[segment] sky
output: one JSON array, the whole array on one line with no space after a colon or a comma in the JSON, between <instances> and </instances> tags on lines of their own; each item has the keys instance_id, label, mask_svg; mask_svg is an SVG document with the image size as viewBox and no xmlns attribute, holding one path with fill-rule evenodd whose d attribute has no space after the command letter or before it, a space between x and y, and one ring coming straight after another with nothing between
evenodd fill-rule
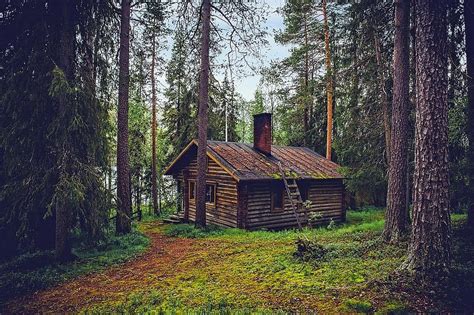
<instances>
[{"instance_id":1,"label":"sky","mask_svg":"<svg viewBox=\"0 0 474 315\"><path fill-rule=\"evenodd\" d=\"M256 0L268 6L268 15L265 22L262 27L267 30L267 38L268 44L266 47L262 47L260 59L263 64L260 66L268 66L272 60L283 59L289 55L289 48L274 42L275 32L283 29L283 17L276 12L276 10L284 5L285 0ZM234 77L235 91L241 95L242 95L245 100L252 100L258 87L261 75L257 73L253 74L251 69L246 64L239 74L234 71ZM163 54L164 59L168 61L171 56L171 50L173 43L173 34L169 34L166 40L167 44ZM166 87L165 73L163 71L158 74L158 90L162 92ZM219 81L224 79L224 73L215 73ZM158 98L163 101L164 95L159 92ZM217 57L226 60L224 56Z\"/></svg>"},{"instance_id":2,"label":"sky","mask_svg":"<svg viewBox=\"0 0 474 315\"><path fill-rule=\"evenodd\" d=\"M284 4L285 0L266 0L264 1L270 8L270 13L264 26L268 28L268 32L267 39L269 43L268 47L262 51L262 58L265 66L269 65L271 60L282 59L289 55L289 48L274 42L274 35L275 31L283 29L283 17L279 14L275 12L277 8L282 7ZM260 74L246 76L240 79L235 82L235 90L245 98L243 99L249 100L253 99L260 80ZM250 68L245 72L251 73Z\"/></svg>"}]
</instances>

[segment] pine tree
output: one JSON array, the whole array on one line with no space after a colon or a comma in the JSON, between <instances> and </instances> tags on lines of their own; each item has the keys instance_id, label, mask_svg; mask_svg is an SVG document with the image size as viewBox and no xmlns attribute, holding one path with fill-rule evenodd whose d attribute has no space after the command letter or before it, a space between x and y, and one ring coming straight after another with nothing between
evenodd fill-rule
<instances>
[{"instance_id":1,"label":"pine tree","mask_svg":"<svg viewBox=\"0 0 474 315\"><path fill-rule=\"evenodd\" d=\"M200 72L199 99L198 128L198 140L197 163L196 196L196 218L195 222L197 227L202 227L206 226L206 186L207 152L208 112L209 74L210 63L209 60L210 26L211 5L210 0L203 0L201 11L202 26L201 33L201 48L200 52L201 56Z\"/></svg>"},{"instance_id":2,"label":"pine tree","mask_svg":"<svg viewBox=\"0 0 474 315\"><path fill-rule=\"evenodd\" d=\"M156 165L157 161L156 152L156 127L157 129L156 120L156 92L155 73L156 55L155 36L153 36L152 41L151 79L152 91L152 120L151 124L152 136L152 179L152 193L153 214L158 215L160 210L158 206L157 187L157 170Z\"/></svg>"},{"instance_id":3,"label":"pine tree","mask_svg":"<svg viewBox=\"0 0 474 315\"><path fill-rule=\"evenodd\" d=\"M424 281L441 277L449 271L450 263L451 226L449 208L448 141L448 114L447 91L448 84L447 57L447 40L446 1L437 1L417 0L415 5L416 17L416 92L417 96L416 113L414 190L412 235L407 259L403 267Z\"/></svg>"},{"instance_id":4,"label":"pine tree","mask_svg":"<svg viewBox=\"0 0 474 315\"><path fill-rule=\"evenodd\" d=\"M474 227L474 4L470 1L464 1L464 17L465 25L466 47L467 77L468 101L466 133L467 133L469 143L467 156L468 170L468 183L469 187L467 204L468 208L468 224L472 227Z\"/></svg>"},{"instance_id":5,"label":"pine tree","mask_svg":"<svg viewBox=\"0 0 474 315\"><path fill-rule=\"evenodd\" d=\"M331 57L329 33L329 29L327 9L327 4L326 0L322 0L322 4L323 18L324 22L325 52L326 69L326 73L327 87L326 85L327 93L327 129L326 152L326 158L331 160L332 156L332 144L333 122L333 78L331 62Z\"/></svg>"},{"instance_id":6,"label":"pine tree","mask_svg":"<svg viewBox=\"0 0 474 315\"><path fill-rule=\"evenodd\" d=\"M118 117L117 156L117 202L116 231L119 234L125 234L131 232L131 218L132 214L130 196L130 176L128 134L129 72L130 23L130 0L122 0L121 13L120 42L119 71L119 94Z\"/></svg>"},{"instance_id":7,"label":"pine tree","mask_svg":"<svg viewBox=\"0 0 474 315\"><path fill-rule=\"evenodd\" d=\"M397 242L406 235L408 227L408 210L406 202L407 168L408 124L409 92L409 28L410 4L408 0L398 0L394 2L395 10L395 32L393 66L393 96L391 132L391 152L389 155L389 171L387 199L387 208L385 218L384 239L389 242Z\"/></svg>"}]
</instances>

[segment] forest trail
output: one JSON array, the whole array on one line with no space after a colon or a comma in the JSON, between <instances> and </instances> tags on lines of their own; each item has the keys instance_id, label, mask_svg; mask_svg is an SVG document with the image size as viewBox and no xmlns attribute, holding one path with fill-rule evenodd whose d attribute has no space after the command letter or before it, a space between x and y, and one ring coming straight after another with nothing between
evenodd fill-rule
<instances>
[{"instance_id":1,"label":"forest trail","mask_svg":"<svg viewBox=\"0 0 474 315\"><path fill-rule=\"evenodd\" d=\"M166 237L160 230L162 224L158 222L142 223L141 228L150 239L150 247L147 251L136 258L125 263L114 266L97 273L87 274L48 289L39 291L12 301L6 305L6 313L54 313L77 312L93 305L122 299L133 291L151 286L169 276L178 273L180 266L176 262L186 258L194 252L190 249L196 240L190 239Z\"/></svg>"}]
</instances>

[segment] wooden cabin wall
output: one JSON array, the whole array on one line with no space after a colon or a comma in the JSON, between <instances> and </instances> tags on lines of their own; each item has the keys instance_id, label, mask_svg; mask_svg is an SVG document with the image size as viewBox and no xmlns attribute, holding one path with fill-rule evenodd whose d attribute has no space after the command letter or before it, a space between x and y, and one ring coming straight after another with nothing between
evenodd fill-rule
<instances>
[{"instance_id":1,"label":"wooden cabin wall","mask_svg":"<svg viewBox=\"0 0 474 315\"><path fill-rule=\"evenodd\" d=\"M206 215L207 223L223 226L232 227L237 227L237 207L238 203L237 198L237 182L221 167L213 160L209 158L208 169L206 177L207 184L216 183L216 206L211 206L210 204L206 204ZM196 179L197 171L197 161L195 157L178 174L177 179L182 181L185 185L184 194L185 205L188 209L188 218L191 222L195 220L196 207L195 200L189 200L189 187L186 181L187 179L194 180Z\"/></svg>"},{"instance_id":2,"label":"wooden cabin wall","mask_svg":"<svg viewBox=\"0 0 474 315\"><path fill-rule=\"evenodd\" d=\"M246 228L250 229L267 228L274 229L292 227L297 226L297 222L287 195L285 190L283 193L284 201L284 210L280 211L272 211L271 206L271 186L269 181L264 182L249 183L247 201L247 213ZM332 220L339 222L345 220L345 213L343 197L344 195L344 188L342 180L312 180L307 182L308 188L308 198L312 203L308 210L310 212L318 213L318 218L315 223L326 223ZM305 214L303 209L300 210L300 222L306 225L309 216Z\"/></svg>"}]
</instances>

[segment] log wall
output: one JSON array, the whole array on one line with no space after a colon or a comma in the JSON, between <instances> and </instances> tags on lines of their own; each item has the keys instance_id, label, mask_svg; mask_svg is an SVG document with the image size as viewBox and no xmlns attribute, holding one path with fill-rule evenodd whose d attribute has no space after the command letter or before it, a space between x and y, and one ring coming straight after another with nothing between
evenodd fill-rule
<instances>
[{"instance_id":1,"label":"log wall","mask_svg":"<svg viewBox=\"0 0 474 315\"><path fill-rule=\"evenodd\" d=\"M238 203L237 200L237 183L235 179L231 177L228 173L213 160L209 158L208 168L206 176L206 180L207 184L216 184L216 205L206 203L206 215L207 223L223 226L234 227L238 227L237 212ZM195 180L197 173L197 163L195 157L178 173L177 179L183 181L185 188L183 193L185 202L185 217L191 221L195 220L196 205L195 200L189 200L189 191L188 180Z\"/></svg>"},{"instance_id":2,"label":"log wall","mask_svg":"<svg viewBox=\"0 0 474 315\"><path fill-rule=\"evenodd\" d=\"M268 182L250 183L248 189L247 203L248 205L247 211L246 228L251 229L266 228L275 229L293 227L297 226L297 222L287 195L285 190L283 193L284 203L284 209L279 211L271 209L271 184L268 180ZM331 219L337 222L342 222L345 218L345 211L343 202L344 192L344 188L342 180L324 180L312 180L305 183L308 185L308 198L311 202L309 209L298 209L300 221L306 225L311 212L317 214L313 223L317 224L329 222Z\"/></svg>"}]
</instances>

